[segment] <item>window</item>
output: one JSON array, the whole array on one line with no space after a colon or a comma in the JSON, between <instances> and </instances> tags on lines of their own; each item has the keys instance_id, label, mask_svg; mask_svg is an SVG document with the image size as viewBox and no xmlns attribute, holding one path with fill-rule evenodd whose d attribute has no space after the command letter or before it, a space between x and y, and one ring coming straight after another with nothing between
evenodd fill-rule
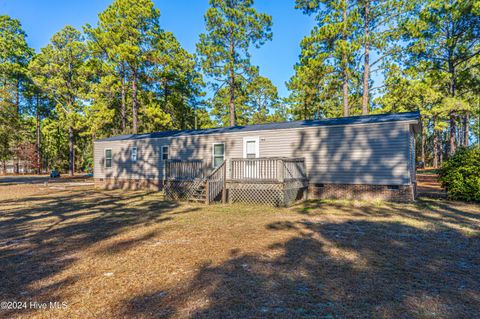
<instances>
[{"instance_id":1,"label":"window","mask_svg":"<svg viewBox=\"0 0 480 319\"><path fill-rule=\"evenodd\" d=\"M105 149L105 167L107 168L111 168L112 166L112 150L110 149Z\"/></svg>"},{"instance_id":2,"label":"window","mask_svg":"<svg viewBox=\"0 0 480 319\"><path fill-rule=\"evenodd\" d=\"M244 137L243 140L243 157L246 158L256 158L260 157L259 150L259 137Z\"/></svg>"},{"instance_id":3,"label":"window","mask_svg":"<svg viewBox=\"0 0 480 319\"><path fill-rule=\"evenodd\" d=\"M162 146L161 152L161 156L162 160L168 160L169 158L169 146Z\"/></svg>"},{"instance_id":4,"label":"window","mask_svg":"<svg viewBox=\"0 0 480 319\"><path fill-rule=\"evenodd\" d=\"M131 160L132 162L136 162L137 160L137 147L133 147L131 151Z\"/></svg>"},{"instance_id":5,"label":"window","mask_svg":"<svg viewBox=\"0 0 480 319\"><path fill-rule=\"evenodd\" d=\"M214 143L213 146L213 167L215 168L221 165L224 160L225 156L225 145L222 143Z\"/></svg>"},{"instance_id":6,"label":"window","mask_svg":"<svg viewBox=\"0 0 480 319\"><path fill-rule=\"evenodd\" d=\"M246 158L256 158L256 141L246 141Z\"/></svg>"}]
</instances>

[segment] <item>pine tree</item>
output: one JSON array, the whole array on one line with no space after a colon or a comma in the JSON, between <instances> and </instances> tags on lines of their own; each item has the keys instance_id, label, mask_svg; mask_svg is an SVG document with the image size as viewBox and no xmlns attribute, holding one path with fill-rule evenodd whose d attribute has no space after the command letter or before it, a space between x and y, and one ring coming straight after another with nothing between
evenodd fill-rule
<instances>
[{"instance_id":1,"label":"pine tree","mask_svg":"<svg viewBox=\"0 0 480 319\"><path fill-rule=\"evenodd\" d=\"M22 97L28 84L27 68L29 61L33 55L33 51L28 45L26 41L26 34L22 28L20 22L5 15L0 15L0 159L4 162L14 156L16 147L22 142L20 138L23 134L24 127L22 119L22 102ZM16 135L11 133L16 131Z\"/></svg>"},{"instance_id":2,"label":"pine tree","mask_svg":"<svg viewBox=\"0 0 480 319\"><path fill-rule=\"evenodd\" d=\"M480 13L475 0L458 0L443 1L429 0L412 13L408 20L403 23L406 30L405 39L408 43L408 51L410 55L409 66L424 70L428 70L436 76L438 83L442 83L444 96L449 98L445 103L451 107L449 111L449 154L454 154L457 144L457 119L458 113L465 104L462 100L462 94L470 89L467 79L473 68L478 68L478 64L470 63L480 55L479 41L480 37Z\"/></svg>"},{"instance_id":3,"label":"pine tree","mask_svg":"<svg viewBox=\"0 0 480 319\"><path fill-rule=\"evenodd\" d=\"M200 58L200 64L205 75L209 76L216 91L224 95L224 84L228 91L228 98L230 125L234 127L237 123L236 93L239 89L241 79L247 81L254 71L250 64L250 50L252 46L259 47L272 38L271 26L272 22L271 16L257 12L253 6L253 0L210 0L210 6L205 15L206 33L200 35L200 40L197 46L197 51Z\"/></svg>"},{"instance_id":4,"label":"pine tree","mask_svg":"<svg viewBox=\"0 0 480 319\"><path fill-rule=\"evenodd\" d=\"M66 26L52 37L51 43L41 49L40 53L33 59L30 65L31 74L36 85L56 103L56 112L62 128L68 130L68 136L69 172L72 177L75 169L74 140L75 131L79 126L83 104L83 98L88 90L87 81L86 61L88 57L87 48L80 32L71 26Z\"/></svg>"},{"instance_id":5,"label":"pine tree","mask_svg":"<svg viewBox=\"0 0 480 319\"><path fill-rule=\"evenodd\" d=\"M126 98L127 86L130 86L131 102L132 132L137 133L139 129L139 93L141 89L141 80L147 68L148 58L157 34L161 32L159 24L160 11L154 7L153 1L147 0L115 0L106 10L99 14L99 21L96 29L87 24L85 31L91 41L90 45L94 53L101 59L107 60L113 70L118 82L112 89L120 87L121 94L120 101L120 107L122 131L126 130L126 119L127 115Z\"/></svg>"},{"instance_id":6,"label":"pine tree","mask_svg":"<svg viewBox=\"0 0 480 319\"><path fill-rule=\"evenodd\" d=\"M348 116L352 107L349 98L353 90L348 88L356 76L355 65L356 52L359 47L356 37L356 29L358 22L358 14L356 8L347 0L296 0L296 8L301 9L305 14L314 15L318 24L312 29L311 33L302 40L300 60L295 67L295 74L287 85L292 92L290 101L295 104L297 109L303 109L304 118L323 115L338 114L338 104L340 99L343 106L340 114ZM340 87L342 87L342 93L340 94Z\"/></svg>"},{"instance_id":7,"label":"pine tree","mask_svg":"<svg viewBox=\"0 0 480 319\"><path fill-rule=\"evenodd\" d=\"M150 111L163 113L164 118L168 114L169 123L164 123L162 127L169 127L179 129L190 129L195 128L196 112L202 107L203 103L202 98L204 94L203 90L204 86L203 77L199 71L194 56L183 49L178 41L171 32L163 32L158 35L151 53L149 56L149 61L151 68L148 73L147 86L155 96L157 102L153 101L155 110L150 107Z\"/></svg>"},{"instance_id":8,"label":"pine tree","mask_svg":"<svg viewBox=\"0 0 480 319\"><path fill-rule=\"evenodd\" d=\"M268 78L261 76L257 76L246 86L247 104L252 110L252 114L249 123L252 124L258 124L271 122L280 120L272 116L276 114L277 116L280 112L280 106L281 106L277 88Z\"/></svg>"}]
</instances>

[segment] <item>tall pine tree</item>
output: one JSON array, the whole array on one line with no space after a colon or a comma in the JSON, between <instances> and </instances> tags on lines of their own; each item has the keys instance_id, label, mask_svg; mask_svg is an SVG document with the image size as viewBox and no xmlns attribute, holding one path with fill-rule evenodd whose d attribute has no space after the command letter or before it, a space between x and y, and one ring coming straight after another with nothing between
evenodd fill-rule
<instances>
[{"instance_id":1,"label":"tall pine tree","mask_svg":"<svg viewBox=\"0 0 480 319\"><path fill-rule=\"evenodd\" d=\"M35 84L56 103L56 111L63 128L68 131L68 136L69 172L72 177L75 170L74 164L75 160L74 145L75 131L81 122L82 111L83 107L83 99L88 89L86 66L86 61L88 57L88 52L83 38L80 32L71 26L66 26L52 37L51 43L41 49L40 53L32 60L30 68Z\"/></svg>"},{"instance_id":2,"label":"tall pine tree","mask_svg":"<svg viewBox=\"0 0 480 319\"><path fill-rule=\"evenodd\" d=\"M225 86L228 91L228 100L230 120L230 125L234 127L237 123L236 118L236 92L241 84L242 79L246 80L253 75L254 71L250 64L250 50L252 46L259 47L272 37L271 27L272 23L271 16L257 12L253 6L253 0L210 0L210 6L205 15L206 33L200 35L200 40L197 46L197 50L203 72L211 79L216 91L220 91Z\"/></svg>"}]
</instances>

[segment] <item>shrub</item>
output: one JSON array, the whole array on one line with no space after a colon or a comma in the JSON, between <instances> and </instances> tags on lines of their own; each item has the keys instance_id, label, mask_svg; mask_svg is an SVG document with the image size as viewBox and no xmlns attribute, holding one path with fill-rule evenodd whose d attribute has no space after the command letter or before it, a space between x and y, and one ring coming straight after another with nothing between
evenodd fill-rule
<instances>
[{"instance_id":1,"label":"shrub","mask_svg":"<svg viewBox=\"0 0 480 319\"><path fill-rule=\"evenodd\" d=\"M474 145L473 147L460 149L447 161L443 165L439 171L440 180L447 191L448 197L452 199L457 199L471 201L480 201L480 147Z\"/></svg>"}]
</instances>

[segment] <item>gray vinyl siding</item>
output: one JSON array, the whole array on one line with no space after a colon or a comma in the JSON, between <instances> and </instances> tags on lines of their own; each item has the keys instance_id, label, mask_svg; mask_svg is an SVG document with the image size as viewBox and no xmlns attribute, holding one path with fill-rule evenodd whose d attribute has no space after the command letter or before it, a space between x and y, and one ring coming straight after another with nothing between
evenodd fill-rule
<instances>
[{"instance_id":1,"label":"gray vinyl siding","mask_svg":"<svg viewBox=\"0 0 480 319\"><path fill-rule=\"evenodd\" d=\"M171 159L203 159L208 166L212 166L212 143L225 143L225 155L227 159L243 157L243 137L259 137L260 157L305 157L308 175L311 183L366 184L400 184L410 184L411 174L411 137L410 124L406 122L390 122L377 124L298 128L215 134L148 139L95 142L95 165L94 172L95 178L123 178L127 179L162 178L163 164L161 157L161 146L169 145L169 155ZM107 169L103 166L105 148L111 148L113 154L112 169ZM130 163L130 148L134 146L138 148L138 163Z\"/></svg>"}]
</instances>

